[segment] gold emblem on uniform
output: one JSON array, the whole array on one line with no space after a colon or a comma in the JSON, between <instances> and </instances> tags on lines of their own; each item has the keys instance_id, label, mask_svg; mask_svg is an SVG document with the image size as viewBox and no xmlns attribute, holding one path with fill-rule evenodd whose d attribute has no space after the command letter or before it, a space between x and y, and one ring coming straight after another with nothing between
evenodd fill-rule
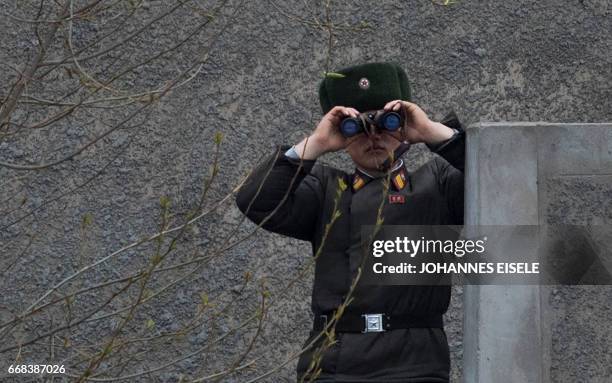
<instances>
[{"instance_id":1,"label":"gold emblem on uniform","mask_svg":"<svg viewBox=\"0 0 612 383\"><path fill-rule=\"evenodd\" d=\"M401 190L406 186L407 182L403 169L402 169L392 177L392 181L394 186L395 186L396 190Z\"/></svg>"},{"instance_id":2,"label":"gold emblem on uniform","mask_svg":"<svg viewBox=\"0 0 612 383\"><path fill-rule=\"evenodd\" d=\"M358 174L355 174L353 179L353 183L352 186L354 191L356 191L363 187L366 183L364 179Z\"/></svg>"}]
</instances>

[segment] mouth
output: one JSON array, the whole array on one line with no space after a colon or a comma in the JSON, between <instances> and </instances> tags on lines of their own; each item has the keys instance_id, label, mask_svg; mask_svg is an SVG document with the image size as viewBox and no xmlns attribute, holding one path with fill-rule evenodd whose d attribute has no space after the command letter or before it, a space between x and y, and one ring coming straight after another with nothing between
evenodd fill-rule
<instances>
[{"instance_id":1,"label":"mouth","mask_svg":"<svg viewBox=\"0 0 612 383\"><path fill-rule=\"evenodd\" d=\"M366 153L372 152L385 151L386 153L386 148L382 146L381 146L376 145L372 146L367 149L366 148Z\"/></svg>"}]
</instances>

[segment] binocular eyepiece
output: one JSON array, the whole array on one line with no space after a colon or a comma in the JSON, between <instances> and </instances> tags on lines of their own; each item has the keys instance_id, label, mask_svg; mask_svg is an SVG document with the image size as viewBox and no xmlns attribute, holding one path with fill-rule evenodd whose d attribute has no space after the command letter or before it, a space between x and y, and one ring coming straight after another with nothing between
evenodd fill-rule
<instances>
[{"instance_id":1,"label":"binocular eyepiece","mask_svg":"<svg viewBox=\"0 0 612 383\"><path fill-rule=\"evenodd\" d=\"M361 113L358 117L347 117L342 120L340 124L340 130L344 137L348 138L364 132L368 134L373 133L367 128L370 126L384 131L393 132L398 130L402 127L404 122L403 113L392 111L378 110Z\"/></svg>"}]
</instances>

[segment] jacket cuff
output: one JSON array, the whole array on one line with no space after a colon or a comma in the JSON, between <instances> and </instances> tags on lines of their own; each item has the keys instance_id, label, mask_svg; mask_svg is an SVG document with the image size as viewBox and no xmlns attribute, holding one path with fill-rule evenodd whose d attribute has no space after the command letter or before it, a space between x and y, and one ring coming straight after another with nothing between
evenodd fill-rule
<instances>
[{"instance_id":1,"label":"jacket cuff","mask_svg":"<svg viewBox=\"0 0 612 383\"><path fill-rule=\"evenodd\" d=\"M309 174L317 160L312 160L294 159L286 156L285 153L287 151L293 146L289 145L280 145L277 147L277 151L279 154L276 160L275 164L290 164L296 167L296 168L301 165L302 167L300 171L305 174Z\"/></svg>"},{"instance_id":2,"label":"jacket cuff","mask_svg":"<svg viewBox=\"0 0 612 383\"><path fill-rule=\"evenodd\" d=\"M465 152L465 132L463 127L454 112L450 112L440 123L458 131L453 136L445 141L434 145L426 144L431 151L441 156L454 167L462 171L464 170Z\"/></svg>"}]
</instances>

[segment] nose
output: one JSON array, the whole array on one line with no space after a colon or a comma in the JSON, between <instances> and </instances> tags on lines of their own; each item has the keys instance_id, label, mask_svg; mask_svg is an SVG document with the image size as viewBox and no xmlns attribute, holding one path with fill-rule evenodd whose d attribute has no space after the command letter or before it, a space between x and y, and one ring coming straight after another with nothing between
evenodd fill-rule
<instances>
[{"instance_id":1,"label":"nose","mask_svg":"<svg viewBox=\"0 0 612 383\"><path fill-rule=\"evenodd\" d=\"M382 132L374 126L372 125L370 125L369 130L370 134L369 135L370 139L377 141L381 140L382 138Z\"/></svg>"}]
</instances>

